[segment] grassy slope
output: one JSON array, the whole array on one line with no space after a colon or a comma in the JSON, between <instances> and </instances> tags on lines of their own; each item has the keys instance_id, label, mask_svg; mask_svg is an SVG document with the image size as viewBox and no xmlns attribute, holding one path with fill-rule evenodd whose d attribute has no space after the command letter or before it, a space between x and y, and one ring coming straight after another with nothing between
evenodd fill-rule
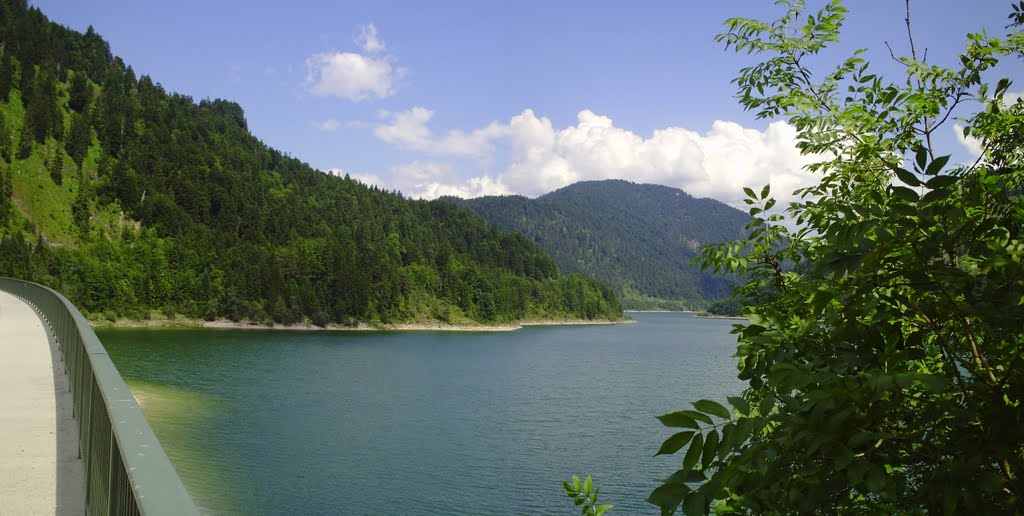
<instances>
[{"instance_id":1,"label":"grassy slope","mask_svg":"<svg viewBox=\"0 0 1024 516\"><path fill-rule=\"evenodd\" d=\"M47 156L58 144L49 137L46 145L34 144L31 155L25 159L15 158L11 166L12 175L13 200L17 210L11 229L17 228L24 232L26 238L33 236L32 228L42 234L47 241L54 245L77 245L80 241L73 219L71 208L79 192L80 175L75 164L69 155L64 154L62 184L55 184L46 165ZM25 114L18 91L13 89L7 103L0 102L0 108L8 127L16 153L18 140L22 131ZM125 223L123 215L113 205L97 211L95 202L91 209L94 231L109 231ZM98 142L94 137L87 156L83 163L83 172L91 177L97 177L97 163L100 151ZM66 131L71 123L67 104L67 85L61 83L59 97Z\"/></svg>"}]
</instances>

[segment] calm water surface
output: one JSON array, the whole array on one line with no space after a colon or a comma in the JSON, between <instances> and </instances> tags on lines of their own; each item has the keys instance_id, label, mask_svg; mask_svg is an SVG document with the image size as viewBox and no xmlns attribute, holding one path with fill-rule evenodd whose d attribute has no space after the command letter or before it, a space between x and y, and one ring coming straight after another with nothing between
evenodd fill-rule
<instances>
[{"instance_id":1,"label":"calm water surface","mask_svg":"<svg viewBox=\"0 0 1024 516\"><path fill-rule=\"evenodd\" d=\"M734 337L729 334L732 322L661 313L633 315L636 325L530 328L510 333L364 332L281 332L250 330L104 330L99 334L197 503L207 511L272 514L566 514L575 512L560 483L574 473L589 473L602 485L601 502L615 504L618 515L655 512L644 500L657 483L676 469L682 457L651 457L672 431L659 425L655 415L690 407L688 402L702 398L721 400L743 389L735 378Z\"/></svg>"}]
</instances>

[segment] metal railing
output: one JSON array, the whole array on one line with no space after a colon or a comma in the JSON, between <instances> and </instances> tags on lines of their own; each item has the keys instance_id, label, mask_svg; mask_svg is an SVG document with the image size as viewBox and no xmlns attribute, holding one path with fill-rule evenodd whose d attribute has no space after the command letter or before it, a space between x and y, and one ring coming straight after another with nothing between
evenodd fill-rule
<instances>
[{"instance_id":1,"label":"metal railing","mask_svg":"<svg viewBox=\"0 0 1024 516\"><path fill-rule=\"evenodd\" d=\"M52 330L63 356L73 401L74 413L79 432L79 453L85 469L86 486L86 511L94 515L175 515L198 514L197 509L132 395L90 325L77 308L58 292L39 284L8 278L0 278L0 288L24 300L35 308Z\"/></svg>"}]
</instances>

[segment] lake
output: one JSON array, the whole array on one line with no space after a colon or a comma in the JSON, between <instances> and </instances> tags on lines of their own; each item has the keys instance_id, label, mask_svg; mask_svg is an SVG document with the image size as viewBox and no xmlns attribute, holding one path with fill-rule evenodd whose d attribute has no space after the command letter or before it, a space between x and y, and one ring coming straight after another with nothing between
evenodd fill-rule
<instances>
[{"instance_id":1,"label":"lake","mask_svg":"<svg viewBox=\"0 0 1024 516\"><path fill-rule=\"evenodd\" d=\"M671 433L654 416L691 407L689 403L703 397L721 401L744 388L736 377L732 322L674 313L637 313L635 325L533 327L514 332L318 332L198 329L180 330L111 329L97 332L150 422L190 493L206 513L310 514L568 514L576 511L560 484L574 473L591 475L603 485L599 501L617 506L611 514L656 513L644 500L658 482L679 467L681 456L651 457Z\"/></svg>"}]
</instances>

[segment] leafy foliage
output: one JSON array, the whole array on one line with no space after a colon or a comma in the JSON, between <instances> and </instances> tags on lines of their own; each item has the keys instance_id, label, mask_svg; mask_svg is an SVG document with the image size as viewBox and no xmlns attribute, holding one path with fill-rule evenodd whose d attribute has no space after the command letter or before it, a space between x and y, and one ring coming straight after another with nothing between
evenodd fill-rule
<instances>
[{"instance_id":1,"label":"leafy foliage","mask_svg":"<svg viewBox=\"0 0 1024 516\"><path fill-rule=\"evenodd\" d=\"M200 100L168 92L147 76L138 77L90 27L84 35L50 22L38 9L16 0L0 0L0 89L5 83L8 64L21 72L0 112L22 124L9 130L19 137L16 157L0 163L4 181L0 203L0 274L31 279L58 288L87 313L142 318L155 311L192 317L287 323L307 321L320 326L332 323L427 321L495 323L536 318L619 319L623 310L610 289L585 276L560 274L551 258L521 236L497 231L471 212L443 202L414 201L344 178L329 176L267 146L249 133L242 107L226 100ZM65 153L76 164L77 174L65 170Z\"/></svg>"},{"instance_id":2,"label":"leafy foliage","mask_svg":"<svg viewBox=\"0 0 1024 516\"><path fill-rule=\"evenodd\" d=\"M1022 510L1024 459L1024 332L1024 266L1021 132L1024 127L1024 102L1007 102L1009 79L992 86L983 79L1003 57L1024 55L1021 6L1016 6L1006 38L971 33L955 68L936 67L918 58L910 37L910 55L900 58L907 76L893 83L871 72L859 51L819 78L805 63L837 38L846 10L837 0L812 13L798 0L780 2L787 12L772 24L743 18L729 19L720 40L728 47L765 56L764 62L742 70L736 82L741 103L762 118L785 117L797 127L801 149L820 158L811 168L821 173L821 183L800 192L802 198L779 214L768 189L746 192L752 217L745 240L704 248L703 265L749 278L736 292L751 302L744 310L748 323L736 325L740 378L750 383L740 397L730 398L731 416L706 403L694 407L708 418L678 412L659 418L668 426L688 429L667 439L665 452L681 451L688 440L682 468L651 493L649 501L669 514L681 508L688 514L839 512L905 514L928 512L1006 514ZM978 139L985 151L974 163L956 165L937 151L932 137L958 106L981 106L979 111L966 117L964 134Z\"/></svg>"},{"instance_id":3,"label":"leafy foliage","mask_svg":"<svg viewBox=\"0 0 1024 516\"><path fill-rule=\"evenodd\" d=\"M712 199L697 199L678 189L657 185L636 184L619 179L576 183L534 199L517 196L487 197L466 200L448 199L458 204L467 206L500 229L520 233L549 253L562 271L586 274L612 286L629 309L691 309L703 307L710 302L727 296L735 280L702 272L691 260L698 255L700 246L734 239L742 234L742 227L750 219L740 211Z\"/></svg>"},{"instance_id":4,"label":"leafy foliage","mask_svg":"<svg viewBox=\"0 0 1024 516\"><path fill-rule=\"evenodd\" d=\"M574 504L581 508L581 514L584 516L600 516L606 511L614 507L610 504L598 505L597 500L601 485L593 486L591 476L588 475L582 485L578 476L573 474L571 483L568 481L563 481L563 485L566 495L573 500Z\"/></svg>"}]
</instances>

